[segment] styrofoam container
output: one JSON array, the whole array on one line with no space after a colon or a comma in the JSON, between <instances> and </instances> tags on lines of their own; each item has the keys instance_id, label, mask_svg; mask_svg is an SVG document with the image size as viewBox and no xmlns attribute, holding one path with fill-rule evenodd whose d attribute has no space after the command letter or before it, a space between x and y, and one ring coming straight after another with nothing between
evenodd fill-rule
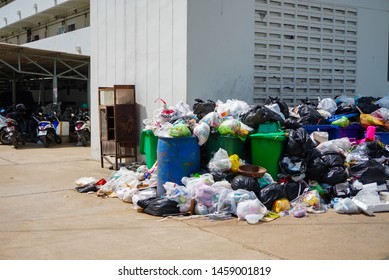
<instances>
[{"instance_id":1,"label":"styrofoam container","mask_svg":"<svg viewBox=\"0 0 389 280\"><path fill-rule=\"evenodd\" d=\"M389 202L389 192L380 192L380 199L385 202Z\"/></svg>"}]
</instances>

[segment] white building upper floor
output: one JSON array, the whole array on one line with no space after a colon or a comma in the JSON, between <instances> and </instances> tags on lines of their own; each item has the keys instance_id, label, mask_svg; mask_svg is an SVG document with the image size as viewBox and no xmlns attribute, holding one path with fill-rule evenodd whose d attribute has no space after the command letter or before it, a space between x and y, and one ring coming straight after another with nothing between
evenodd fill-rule
<instances>
[{"instance_id":1,"label":"white building upper floor","mask_svg":"<svg viewBox=\"0 0 389 280\"><path fill-rule=\"evenodd\" d=\"M90 0L36 0L32 1L18 0L1 0L0 13L0 42L20 45L24 45L36 48L40 48L65 51L75 53L90 54L89 50ZM74 32L73 34L64 34Z\"/></svg>"}]
</instances>

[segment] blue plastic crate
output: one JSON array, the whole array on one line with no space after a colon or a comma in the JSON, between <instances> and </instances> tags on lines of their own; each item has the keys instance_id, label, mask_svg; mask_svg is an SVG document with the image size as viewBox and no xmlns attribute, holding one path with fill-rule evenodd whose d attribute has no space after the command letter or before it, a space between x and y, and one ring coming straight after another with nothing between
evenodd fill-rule
<instances>
[{"instance_id":1,"label":"blue plastic crate","mask_svg":"<svg viewBox=\"0 0 389 280\"><path fill-rule=\"evenodd\" d=\"M376 132L375 135L380 141L387 145L389 145L389 132Z\"/></svg>"},{"instance_id":2,"label":"blue plastic crate","mask_svg":"<svg viewBox=\"0 0 389 280\"><path fill-rule=\"evenodd\" d=\"M347 137L350 139L360 140L360 139L364 138L363 130L362 126L358 123L353 123L348 126L344 128L343 127L339 127L339 138Z\"/></svg>"},{"instance_id":3,"label":"blue plastic crate","mask_svg":"<svg viewBox=\"0 0 389 280\"><path fill-rule=\"evenodd\" d=\"M334 121L335 121L343 117L344 116L350 119L350 118L358 116L358 113L353 113L349 114L341 114L332 116L326 120L326 122L331 123Z\"/></svg>"},{"instance_id":4,"label":"blue plastic crate","mask_svg":"<svg viewBox=\"0 0 389 280\"><path fill-rule=\"evenodd\" d=\"M331 140L340 138L340 131L339 126L331 125L307 125L302 127L307 131L308 134L314 133L312 132L316 131L327 132L329 137L328 139Z\"/></svg>"}]
</instances>

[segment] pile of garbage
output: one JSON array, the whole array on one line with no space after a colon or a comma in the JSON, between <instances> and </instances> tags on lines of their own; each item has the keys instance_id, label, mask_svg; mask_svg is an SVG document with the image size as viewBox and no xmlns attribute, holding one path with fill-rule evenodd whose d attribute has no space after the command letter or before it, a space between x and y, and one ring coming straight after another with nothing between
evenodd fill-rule
<instances>
[{"instance_id":1,"label":"pile of garbage","mask_svg":"<svg viewBox=\"0 0 389 280\"><path fill-rule=\"evenodd\" d=\"M150 168L143 164L124 167L114 172L104 181L87 177L76 180L76 189L80 192L97 192L98 197L116 197L125 202L134 204L135 208L149 214L159 216L182 215L202 215L212 220L229 219L235 217L253 224L289 215L298 218L305 217L312 213L324 213L331 208L338 213L351 214L364 213L371 216L376 212L389 211L388 187L389 177L389 147L374 137L374 131L386 130L389 117L389 98L350 98L343 96L334 100L327 98L315 104L306 100L294 108L290 108L282 101L277 98L269 98L264 105L249 105L241 100L209 101L197 100L192 109L181 101L175 107L169 107L163 100L163 107L156 112L152 120L144 120L145 130L151 130L157 137L181 137L196 136L199 146L206 146L210 134L227 135L246 141L264 125L275 123L286 137L278 163L279 171L276 176L266 173L244 172L242 167L252 164L249 158L242 158L221 148L212 157L197 173L189 174L182 177L181 182L163 182L163 194L157 193L158 177L158 161ZM303 125L329 123L345 128L352 122L357 122L369 130L373 130L373 134L356 140L346 137L330 140L326 131L307 132Z\"/></svg>"}]
</instances>

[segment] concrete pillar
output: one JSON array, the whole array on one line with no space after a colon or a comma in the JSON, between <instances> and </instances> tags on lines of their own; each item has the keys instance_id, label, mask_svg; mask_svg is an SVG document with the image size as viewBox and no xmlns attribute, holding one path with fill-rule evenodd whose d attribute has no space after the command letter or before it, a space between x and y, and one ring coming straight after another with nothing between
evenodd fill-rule
<instances>
[{"instance_id":1,"label":"concrete pillar","mask_svg":"<svg viewBox=\"0 0 389 280\"><path fill-rule=\"evenodd\" d=\"M16 81L15 72L13 72L12 87L12 105L15 106L16 104Z\"/></svg>"}]
</instances>

